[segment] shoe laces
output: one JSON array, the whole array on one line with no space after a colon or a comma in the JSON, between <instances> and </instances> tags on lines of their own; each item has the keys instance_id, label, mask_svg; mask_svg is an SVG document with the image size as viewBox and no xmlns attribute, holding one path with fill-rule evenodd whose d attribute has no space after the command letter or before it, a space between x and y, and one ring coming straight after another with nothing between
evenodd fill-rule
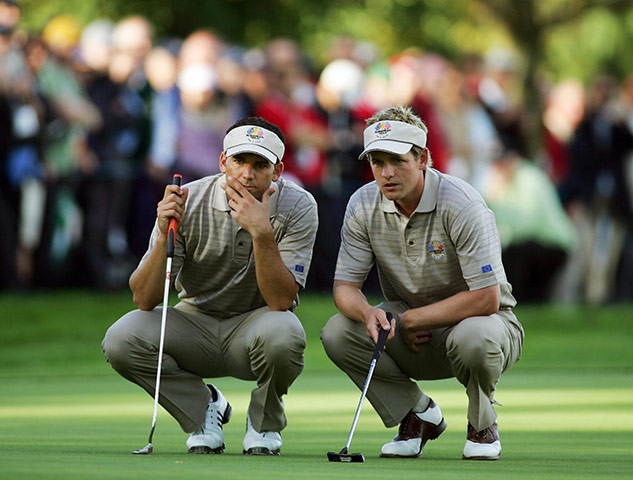
<instances>
[{"instance_id":1,"label":"shoe laces","mask_svg":"<svg viewBox=\"0 0 633 480\"><path fill-rule=\"evenodd\" d=\"M412 416L408 413L400 424L398 433L399 435L400 436L406 433Z\"/></svg>"},{"instance_id":2,"label":"shoe laces","mask_svg":"<svg viewBox=\"0 0 633 480\"><path fill-rule=\"evenodd\" d=\"M195 435L205 435L205 428L208 421L210 429L212 429L216 423L222 431L223 427L222 418L223 416L219 409L215 409L215 418L212 414L210 415L207 412L205 415L205 419L202 425L192 433ZM209 416L211 420L206 420Z\"/></svg>"}]
</instances>

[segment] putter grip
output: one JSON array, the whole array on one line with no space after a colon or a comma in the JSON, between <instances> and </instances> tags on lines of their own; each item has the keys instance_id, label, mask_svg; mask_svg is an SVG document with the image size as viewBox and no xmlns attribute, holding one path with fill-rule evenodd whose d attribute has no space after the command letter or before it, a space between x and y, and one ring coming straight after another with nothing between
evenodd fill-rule
<instances>
[{"instance_id":1,"label":"putter grip","mask_svg":"<svg viewBox=\"0 0 633 480\"><path fill-rule=\"evenodd\" d=\"M378 340L376 345L372 359L377 359L380 355L385 345L389 332L388 330L381 328L379 334ZM390 312L386 312L387 321L391 322L393 317Z\"/></svg>"},{"instance_id":2,"label":"putter grip","mask_svg":"<svg viewBox=\"0 0 633 480\"><path fill-rule=\"evenodd\" d=\"M178 224L175 218L171 217L169 221L168 228L168 234L167 257L173 258L175 249L175 240ZM182 183L182 176L179 174L174 174L172 184L180 187Z\"/></svg>"}]
</instances>

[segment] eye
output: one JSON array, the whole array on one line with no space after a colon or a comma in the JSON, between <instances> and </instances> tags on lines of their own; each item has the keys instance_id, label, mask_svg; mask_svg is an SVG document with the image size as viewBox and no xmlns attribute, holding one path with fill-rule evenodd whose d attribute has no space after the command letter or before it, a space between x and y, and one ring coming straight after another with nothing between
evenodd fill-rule
<instances>
[{"instance_id":1,"label":"eye","mask_svg":"<svg viewBox=\"0 0 633 480\"><path fill-rule=\"evenodd\" d=\"M257 164L257 168L263 170L267 168L268 164L268 162L258 162Z\"/></svg>"}]
</instances>

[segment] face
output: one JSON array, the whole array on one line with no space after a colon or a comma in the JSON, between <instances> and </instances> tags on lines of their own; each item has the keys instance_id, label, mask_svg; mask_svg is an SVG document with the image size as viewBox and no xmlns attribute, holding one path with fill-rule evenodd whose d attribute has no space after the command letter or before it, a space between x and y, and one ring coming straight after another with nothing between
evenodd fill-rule
<instances>
[{"instance_id":1,"label":"face","mask_svg":"<svg viewBox=\"0 0 633 480\"><path fill-rule=\"evenodd\" d=\"M422 193L424 182L423 171L427 164L426 149L419 159L410 151L402 156L390 153L376 151L370 153L370 163L373 175L381 191L386 198L399 204L406 211L412 211L416 208Z\"/></svg>"},{"instance_id":2,"label":"face","mask_svg":"<svg viewBox=\"0 0 633 480\"><path fill-rule=\"evenodd\" d=\"M261 201L263 195L270 186L272 182L278 180L283 170L283 163L280 162L274 165L265 158L256 154L246 153L241 153L231 157L227 157L223 152L220 159L220 170L227 175L235 178L257 199Z\"/></svg>"}]
</instances>

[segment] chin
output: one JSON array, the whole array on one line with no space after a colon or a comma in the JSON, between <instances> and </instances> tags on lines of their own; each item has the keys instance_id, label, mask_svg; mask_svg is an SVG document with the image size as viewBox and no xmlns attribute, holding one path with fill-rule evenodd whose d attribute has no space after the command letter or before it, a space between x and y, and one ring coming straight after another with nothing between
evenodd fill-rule
<instances>
[{"instance_id":1,"label":"chin","mask_svg":"<svg viewBox=\"0 0 633 480\"><path fill-rule=\"evenodd\" d=\"M381 190L384 196L389 200L394 201L399 199L400 197L399 193L397 192Z\"/></svg>"}]
</instances>

